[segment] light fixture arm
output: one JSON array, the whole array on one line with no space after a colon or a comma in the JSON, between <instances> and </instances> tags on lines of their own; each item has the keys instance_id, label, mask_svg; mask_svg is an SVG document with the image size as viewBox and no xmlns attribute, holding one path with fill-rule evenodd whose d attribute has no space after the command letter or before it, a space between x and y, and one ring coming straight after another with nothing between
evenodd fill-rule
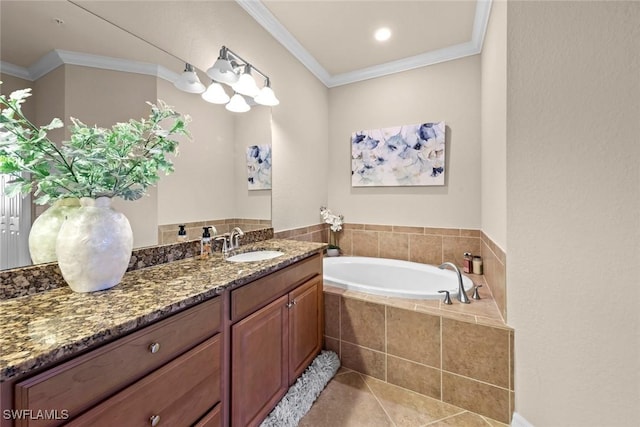
<instances>
[{"instance_id":1,"label":"light fixture arm","mask_svg":"<svg viewBox=\"0 0 640 427\"><path fill-rule=\"evenodd\" d=\"M239 61L243 64L238 64L240 65L249 66L253 72L254 71L260 75L265 79L269 80L269 77L247 61L239 55L231 50L225 46L222 46L220 53L220 57L224 59L231 59L237 61ZM228 57L231 56L231 58Z\"/></svg>"}]
</instances>

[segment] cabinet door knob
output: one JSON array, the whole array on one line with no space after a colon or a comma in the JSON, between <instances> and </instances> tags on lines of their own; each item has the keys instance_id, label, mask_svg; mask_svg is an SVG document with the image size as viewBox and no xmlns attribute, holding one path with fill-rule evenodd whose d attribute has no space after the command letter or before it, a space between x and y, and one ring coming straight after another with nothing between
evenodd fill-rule
<instances>
[{"instance_id":1,"label":"cabinet door knob","mask_svg":"<svg viewBox=\"0 0 640 427\"><path fill-rule=\"evenodd\" d=\"M160 349L160 344L156 342L155 342L149 345L149 351L154 354L158 352Z\"/></svg>"},{"instance_id":2,"label":"cabinet door knob","mask_svg":"<svg viewBox=\"0 0 640 427\"><path fill-rule=\"evenodd\" d=\"M150 417L149 421L152 427L156 427L159 424L160 420L160 416L158 415L154 415Z\"/></svg>"}]
</instances>

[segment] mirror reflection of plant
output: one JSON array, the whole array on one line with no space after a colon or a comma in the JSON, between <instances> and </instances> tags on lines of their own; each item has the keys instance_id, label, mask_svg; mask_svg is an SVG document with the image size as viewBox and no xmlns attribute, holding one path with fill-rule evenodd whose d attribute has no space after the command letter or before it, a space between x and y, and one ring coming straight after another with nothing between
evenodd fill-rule
<instances>
[{"instance_id":1,"label":"mirror reflection of plant","mask_svg":"<svg viewBox=\"0 0 640 427\"><path fill-rule=\"evenodd\" d=\"M77 119L71 117L70 139L58 145L47 138L47 132L63 126L62 121L56 118L47 125L37 127L22 114L22 105L31 94L30 88L12 92L8 97L0 94L0 173L12 175L13 179L5 188L7 196L34 191L37 204L45 204L56 199L71 197L121 197L126 200L136 200L143 196L147 188L158 183L160 171L169 174L174 170L172 161L165 156L170 153L177 155L179 142L174 137L181 135L191 137L185 126L191 119L175 111L160 99L156 104L148 103L152 108L149 117L116 124L109 129L86 125ZM171 124L167 128L163 127L166 123Z\"/></svg>"}]
</instances>

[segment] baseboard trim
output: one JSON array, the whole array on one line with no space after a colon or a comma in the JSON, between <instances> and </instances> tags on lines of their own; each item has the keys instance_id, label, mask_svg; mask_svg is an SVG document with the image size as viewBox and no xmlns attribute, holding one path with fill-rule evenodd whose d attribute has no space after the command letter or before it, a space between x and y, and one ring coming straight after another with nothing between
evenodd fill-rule
<instances>
[{"instance_id":1,"label":"baseboard trim","mask_svg":"<svg viewBox=\"0 0 640 427\"><path fill-rule=\"evenodd\" d=\"M510 426L513 427L535 427L530 423L523 417L516 412L514 412L512 418L512 420Z\"/></svg>"}]
</instances>

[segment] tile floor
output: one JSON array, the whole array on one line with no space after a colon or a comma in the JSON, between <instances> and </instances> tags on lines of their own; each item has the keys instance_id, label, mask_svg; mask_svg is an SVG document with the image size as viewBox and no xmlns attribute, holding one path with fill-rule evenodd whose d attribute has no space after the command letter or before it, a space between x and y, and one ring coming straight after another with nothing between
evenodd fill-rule
<instances>
[{"instance_id":1,"label":"tile floor","mask_svg":"<svg viewBox=\"0 0 640 427\"><path fill-rule=\"evenodd\" d=\"M507 427L507 425L460 408L378 380L341 367L337 374L327 385L310 410L301 421L298 427L373 427L382 426L407 427Z\"/></svg>"}]
</instances>

